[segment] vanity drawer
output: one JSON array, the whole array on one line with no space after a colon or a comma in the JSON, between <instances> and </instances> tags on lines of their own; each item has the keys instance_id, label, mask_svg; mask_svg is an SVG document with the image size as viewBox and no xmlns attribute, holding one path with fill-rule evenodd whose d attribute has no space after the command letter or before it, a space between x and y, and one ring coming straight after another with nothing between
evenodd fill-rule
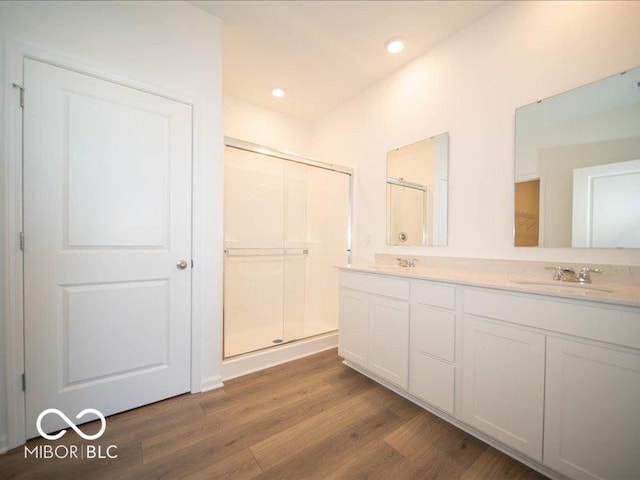
<instances>
[{"instance_id":1,"label":"vanity drawer","mask_svg":"<svg viewBox=\"0 0 640 480\"><path fill-rule=\"evenodd\" d=\"M414 281L412 284L412 301L417 303L435 306L452 310L455 310L456 294L456 289L454 286L431 283L432 282Z\"/></svg>"},{"instance_id":2,"label":"vanity drawer","mask_svg":"<svg viewBox=\"0 0 640 480\"><path fill-rule=\"evenodd\" d=\"M414 304L411 306L410 323L410 335L412 348L435 356L454 363L455 325L455 313L449 310Z\"/></svg>"},{"instance_id":3,"label":"vanity drawer","mask_svg":"<svg viewBox=\"0 0 640 480\"><path fill-rule=\"evenodd\" d=\"M373 274L364 274L340 271L340 287L345 288L406 300L409 300L409 280L405 279Z\"/></svg>"},{"instance_id":4,"label":"vanity drawer","mask_svg":"<svg viewBox=\"0 0 640 480\"><path fill-rule=\"evenodd\" d=\"M464 288L463 299L463 306L466 313L575 336L640 349L640 309L593 302L583 302L578 300L560 299L530 295L513 294L494 290L471 288Z\"/></svg>"},{"instance_id":5,"label":"vanity drawer","mask_svg":"<svg viewBox=\"0 0 640 480\"><path fill-rule=\"evenodd\" d=\"M411 354L410 376L409 389L410 393L427 402L450 414L454 414L454 390L455 368L454 366L414 350Z\"/></svg>"}]
</instances>

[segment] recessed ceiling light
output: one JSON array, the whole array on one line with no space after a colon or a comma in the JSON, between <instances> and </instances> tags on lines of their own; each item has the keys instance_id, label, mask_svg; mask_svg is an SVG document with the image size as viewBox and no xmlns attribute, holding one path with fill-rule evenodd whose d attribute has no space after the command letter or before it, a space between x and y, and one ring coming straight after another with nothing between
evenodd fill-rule
<instances>
[{"instance_id":1,"label":"recessed ceiling light","mask_svg":"<svg viewBox=\"0 0 640 480\"><path fill-rule=\"evenodd\" d=\"M286 92L285 91L283 88L277 87L271 91L271 94L275 97L280 98L284 96Z\"/></svg>"},{"instance_id":2,"label":"recessed ceiling light","mask_svg":"<svg viewBox=\"0 0 640 480\"><path fill-rule=\"evenodd\" d=\"M389 53L394 54L398 53L403 50L404 46L404 42L400 39L399 38L395 38L390 40L386 42L385 47L385 48Z\"/></svg>"}]
</instances>

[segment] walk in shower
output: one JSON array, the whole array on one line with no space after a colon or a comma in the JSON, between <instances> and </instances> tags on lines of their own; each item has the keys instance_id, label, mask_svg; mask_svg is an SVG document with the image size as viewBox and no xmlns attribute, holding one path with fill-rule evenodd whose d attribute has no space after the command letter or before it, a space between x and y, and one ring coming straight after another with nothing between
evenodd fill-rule
<instances>
[{"instance_id":1,"label":"walk in shower","mask_svg":"<svg viewBox=\"0 0 640 480\"><path fill-rule=\"evenodd\" d=\"M351 169L308 160L235 139L225 138L224 281L224 354L226 358L338 330L338 275L335 266L349 262L350 242Z\"/></svg>"}]
</instances>

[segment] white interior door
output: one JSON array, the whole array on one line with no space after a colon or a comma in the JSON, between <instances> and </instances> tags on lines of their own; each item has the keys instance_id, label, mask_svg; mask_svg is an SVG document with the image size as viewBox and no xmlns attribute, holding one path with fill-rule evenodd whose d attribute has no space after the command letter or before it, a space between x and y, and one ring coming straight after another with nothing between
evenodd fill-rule
<instances>
[{"instance_id":1,"label":"white interior door","mask_svg":"<svg viewBox=\"0 0 640 480\"><path fill-rule=\"evenodd\" d=\"M23 66L26 97L24 116L24 213L25 343L27 438L37 436L36 418L46 408L58 408L71 418L85 408L95 408L108 415L182 393L190 390L191 126L191 106L124 86L27 58ZM44 429L51 431L67 426L53 414L44 417ZM185 269L177 269L179 259L187 262Z\"/></svg>"},{"instance_id":2,"label":"white interior door","mask_svg":"<svg viewBox=\"0 0 640 480\"><path fill-rule=\"evenodd\" d=\"M572 247L619 248L638 248L640 244L640 160L628 161L575 169L573 176L573 214Z\"/></svg>"}]
</instances>

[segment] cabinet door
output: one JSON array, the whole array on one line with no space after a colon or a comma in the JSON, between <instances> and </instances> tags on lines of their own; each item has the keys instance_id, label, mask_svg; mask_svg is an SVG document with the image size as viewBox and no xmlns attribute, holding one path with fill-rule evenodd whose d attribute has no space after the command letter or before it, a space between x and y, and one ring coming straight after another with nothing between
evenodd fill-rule
<instances>
[{"instance_id":1,"label":"cabinet door","mask_svg":"<svg viewBox=\"0 0 640 480\"><path fill-rule=\"evenodd\" d=\"M340 289L339 314L339 355L343 358L367 368L368 348L368 327L369 305L369 296L364 294L345 289Z\"/></svg>"},{"instance_id":2,"label":"cabinet door","mask_svg":"<svg viewBox=\"0 0 640 480\"><path fill-rule=\"evenodd\" d=\"M409 337L409 305L405 302L373 296L370 296L369 329L369 369L377 375L405 389L408 389L408 359Z\"/></svg>"},{"instance_id":3,"label":"cabinet door","mask_svg":"<svg viewBox=\"0 0 640 480\"><path fill-rule=\"evenodd\" d=\"M419 350L413 349L411 353L409 390L412 394L441 409L452 415L454 412L454 395L455 367L448 363L435 358L423 353Z\"/></svg>"},{"instance_id":4,"label":"cabinet door","mask_svg":"<svg viewBox=\"0 0 640 480\"><path fill-rule=\"evenodd\" d=\"M545 355L545 336L518 328L488 321L465 315L464 321L463 370L463 399L461 416L464 421L505 444L539 461L542 459L542 447Z\"/></svg>"},{"instance_id":5,"label":"cabinet door","mask_svg":"<svg viewBox=\"0 0 640 480\"><path fill-rule=\"evenodd\" d=\"M426 353L450 362L455 362L455 312L433 307L413 304L411 307L411 320L410 324L411 336L411 345L413 349Z\"/></svg>"},{"instance_id":6,"label":"cabinet door","mask_svg":"<svg viewBox=\"0 0 640 480\"><path fill-rule=\"evenodd\" d=\"M635 480L640 477L640 353L623 352L602 346L596 346L549 337L547 347L547 362L544 463L572 478L597 479Z\"/></svg>"},{"instance_id":7,"label":"cabinet door","mask_svg":"<svg viewBox=\"0 0 640 480\"><path fill-rule=\"evenodd\" d=\"M410 323L410 360L409 391L416 396L453 415L454 407L454 393L455 367L448 362L454 362L455 326L455 312L433 307L415 304L411 305Z\"/></svg>"}]
</instances>

